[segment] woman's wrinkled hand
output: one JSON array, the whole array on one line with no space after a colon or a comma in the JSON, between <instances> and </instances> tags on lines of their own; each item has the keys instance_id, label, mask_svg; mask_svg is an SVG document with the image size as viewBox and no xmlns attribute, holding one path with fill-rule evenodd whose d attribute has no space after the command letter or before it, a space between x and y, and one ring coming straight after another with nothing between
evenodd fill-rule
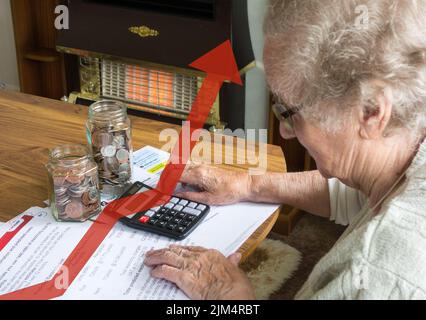
<instances>
[{"instance_id":1,"label":"woman's wrinkled hand","mask_svg":"<svg viewBox=\"0 0 426 320\"><path fill-rule=\"evenodd\" d=\"M242 201L249 200L251 183L250 176L245 172L240 172L228 170L206 165L190 165L186 169L181 178L181 182L195 187L201 190L198 192L182 192L177 194L178 197L186 198L196 202L205 203L211 205L224 205L236 203Z\"/></svg>"},{"instance_id":2,"label":"woman's wrinkled hand","mask_svg":"<svg viewBox=\"0 0 426 320\"><path fill-rule=\"evenodd\" d=\"M198 247L186 247L173 245L168 248L148 252L145 257L145 265L152 267L151 274L154 278L164 279L174 283L190 298L199 300L203 299L208 300L225 300L254 299L253 291L249 282L243 271L238 268L238 264L241 257L238 253L234 254L227 258L216 250L211 250Z\"/></svg>"}]
</instances>

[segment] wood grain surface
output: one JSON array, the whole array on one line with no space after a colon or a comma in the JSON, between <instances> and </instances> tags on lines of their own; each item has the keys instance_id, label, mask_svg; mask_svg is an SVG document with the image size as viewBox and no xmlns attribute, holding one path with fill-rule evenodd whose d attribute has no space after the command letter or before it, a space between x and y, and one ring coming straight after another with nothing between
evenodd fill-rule
<instances>
[{"instance_id":1,"label":"wood grain surface","mask_svg":"<svg viewBox=\"0 0 426 320\"><path fill-rule=\"evenodd\" d=\"M0 174L1 178L0 187L0 221L6 221L33 206L44 206L43 202L47 197L47 177L45 167L48 157L49 149L62 144L78 143L86 145L85 129L88 107L75 105L54 100L8 91L0 91ZM181 131L179 126L138 117L131 116L133 131L133 137L134 151L146 145L150 145L159 148L165 144L159 138L161 132L165 129L175 129ZM278 209L250 238L240 249L244 259L252 252L268 234L276 221L279 214ZM284 157L280 147L267 145L267 162L269 171L285 172L286 168ZM237 164L236 153L237 144L235 141L234 150L234 162L222 166L235 170L249 169L249 165Z\"/></svg>"}]
</instances>

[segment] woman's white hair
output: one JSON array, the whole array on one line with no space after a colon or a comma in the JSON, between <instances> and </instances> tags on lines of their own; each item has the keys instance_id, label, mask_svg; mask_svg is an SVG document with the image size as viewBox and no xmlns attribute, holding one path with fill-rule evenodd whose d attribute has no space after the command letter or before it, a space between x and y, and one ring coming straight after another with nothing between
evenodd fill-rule
<instances>
[{"instance_id":1,"label":"woman's white hair","mask_svg":"<svg viewBox=\"0 0 426 320\"><path fill-rule=\"evenodd\" d=\"M339 122L335 117L314 109L317 102L329 100L331 113L351 104L341 104L341 98L350 96L368 107L375 107L373 99L378 88L371 85L372 81L383 84L383 88L392 92L393 111L390 127L405 127L417 131L426 129L426 0L271 0L265 23L265 38L274 47L265 57L265 63L271 66L268 71L269 83L273 92L288 98L288 104L311 106L302 111L307 116L311 115L329 128Z\"/></svg>"}]
</instances>

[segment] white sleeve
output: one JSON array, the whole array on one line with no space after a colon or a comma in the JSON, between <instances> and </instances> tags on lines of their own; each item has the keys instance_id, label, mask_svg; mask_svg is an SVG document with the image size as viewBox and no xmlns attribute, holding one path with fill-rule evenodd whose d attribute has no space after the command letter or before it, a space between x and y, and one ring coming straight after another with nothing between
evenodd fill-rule
<instances>
[{"instance_id":1,"label":"white sleeve","mask_svg":"<svg viewBox=\"0 0 426 320\"><path fill-rule=\"evenodd\" d=\"M330 207L331 211L330 220L335 221L336 224L349 225L353 218L359 213L361 209L365 204L367 200L366 196L359 191L349 187L344 184L337 179L333 178L328 180L329 191L330 197Z\"/></svg>"}]
</instances>

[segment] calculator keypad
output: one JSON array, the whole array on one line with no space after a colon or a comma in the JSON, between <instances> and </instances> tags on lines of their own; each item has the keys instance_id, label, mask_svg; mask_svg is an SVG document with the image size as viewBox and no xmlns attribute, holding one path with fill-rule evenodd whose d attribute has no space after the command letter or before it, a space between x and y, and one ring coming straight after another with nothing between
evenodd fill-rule
<instances>
[{"instance_id":1,"label":"calculator keypad","mask_svg":"<svg viewBox=\"0 0 426 320\"><path fill-rule=\"evenodd\" d=\"M198 218L208 206L173 197L170 202L162 206L153 208L139 215L138 221L143 224L158 227L168 232L172 231L178 234L182 234L196 222Z\"/></svg>"},{"instance_id":2,"label":"calculator keypad","mask_svg":"<svg viewBox=\"0 0 426 320\"><path fill-rule=\"evenodd\" d=\"M124 217L120 220L125 224L133 228L144 230L170 237L176 239L184 239L206 215L210 211L208 206L184 199L176 197L172 197L169 202L161 206L154 207L148 210L134 214L132 217ZM135 182L129 189L124 192L121 198L127 197L137 193L137 192L143 188L147 190L153 189L140 182Z\"/></svg>"}]
</instances>

